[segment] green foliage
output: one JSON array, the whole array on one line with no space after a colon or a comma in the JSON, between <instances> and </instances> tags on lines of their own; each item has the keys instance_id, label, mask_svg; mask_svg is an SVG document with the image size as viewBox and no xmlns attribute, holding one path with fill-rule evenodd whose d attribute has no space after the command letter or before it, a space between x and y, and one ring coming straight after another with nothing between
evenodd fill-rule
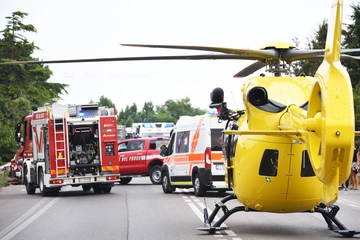
<instances>
[{"instance_id":1,"label":"green foliage","mask_svg":"<svg viewBox=\"0 0 360 240\"><path fill-rule=\"evenodd\" d=\"M0 172L0 189L5 186L6 186L7 182L8 184L8 179L9 171L2 171L4 172Z\"/></svg>"},{"instance_id":2,"label":"green foliage","mask_svg":"<svg viewBox=\"0 0 360 240\"><path fill-rule=\"evenodd\" d=\"M167 100L164 105L159 105L154 107L153 102L145 102L143 107L140 112L137 111L137 107L135 103L130 107L126 106L125 110L121 110L118 115L118 123L127 127L131 127L133 122L172 122L176 123L180 116L186 115L191 116L204 114L207 111L201 109L192 107L190 102L190 98L186 97L186 98L174 101L175 100Z\"/></svg>"},{"instance_id":3,"label":"green foliage","mask_svg":"<svg viewBox=\"0 0 360 240\"><path fill-rule=\"evenodd\" d=\"M107 98L102 95L99 100L98 105L101 106L107 106L109 108L115 108L115 105L111 100Z\"/></svg>"},{"instance_id":4,"label":"green foliage","mask_svg":"<svg viewBox=\"0 0 360 240\"><path fill-rule=\"evenodd\" d=\"M2 137L2 141L0 141L0 164L9 161L14 155L18 147L14 139L14 127L17 122L21 121L22 117L28 114L29 110L35 110L46 103L53 103L60 99L61 94L67 93L66 88L69 85L58 83L47 82L53 72L48 67L41 64L32 64L28 65L0 65L0 133ZM2 35L0 39L0 61L26 61L37 60L31 57L35 50L40 49L33 43L29 43L24 34L25 33L36 33L36 28L30 24L25 24L21 21L29 14L18 11L19 12L13 12L11 16L5 17L8 21L5 29L1 31Z\"/></svg>"},{"instance_id":5,"label":"green foliage","mask_svg":"<svg viewBox=\"0 0 360 240\"><path fill-rule=\"evenodd\" d=\"M324 19L322 23L318 25L318 29L314 31L314 35L315 36L308 38L307 49L324 49L325 47L327 31L327 21L325 20ZM314 76L316 72L322 61L322 59L320 60L310 60L298 61L293 64L294 75L299 76L300 74L304 74L307 76ZM295 43L298 45L298 42Z\"/></svg>"},{"instance_id":6,"label":"green foliage","mask_svg":"<svg viewBox=\"0 0 360 240\"><path fill-rule=\"evenodd\" d=\"M344 38L343 43L345 48L360 48L360 4L356 4L358 5L351 5L352 9L353 9L353 13L350 17L353 21L353 23L347 25L346 30L343 31ZM353 87L356 88L360 80L360 62L357 60L347 60L349 61L344 61L343 64L347 69L349 73ZM355 54L359 56L359 53ZM359 126L360 128L360 125L356 125Z\"/></svg>"}]
</instances>

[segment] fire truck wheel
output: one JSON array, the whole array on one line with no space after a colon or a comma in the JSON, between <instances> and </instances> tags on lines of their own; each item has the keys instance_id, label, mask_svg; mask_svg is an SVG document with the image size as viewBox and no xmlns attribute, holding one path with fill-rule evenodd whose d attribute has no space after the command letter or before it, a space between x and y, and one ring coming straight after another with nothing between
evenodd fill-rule
<instances>
[{"instance_id":1,"label":"fire truck wheel","mask_svg":"<svg viewBox=\"0 0 360 240\"><path fill-rule=\"evenodd\" d=\"M99 185L93 185L93 190L95 194L101 194L102 192L102 187Z\"/></svg>"},{"instance_id":2,"label":"fire truck wheel","mask_svg":"<svg viewBox=\"0 0 360 240\"><path fill-rule=\"evenodd\" d=\"M51 189L50 195L53 196L58 196L59 194L60 189L56 188L57 189Z\"/></svg>"},{"instance_id":3,"label":"fire truck wheel","mask_svg":"<svg viewBox=\"0 0 360 240\"><path fill-rule=\"evenodd\" d=\"M91 185L82 185L83 192L84 191L90 191L91 189Z\"/></svg>"},{"instance_id":4,"label":"fire truck wheel","mask_svg":"<svg viewBox=\"0 0 360 240\"><path fill-rule=\"evenodd\" d=\"M204 196L204 195L206 191L206 190L205 186L201 185L201 180L200 182L199 174L196 174L194 180L193 186L194 188L194 192L195 196Z\"/></svg>"},{"instance_id":5,"label":"fire truck wheel","mask_svg":"<svg viewBox=\"0 0 360 240\"><path fill-rule=\"evenodd\" d=\"M123 184L124 185L129 183L132 179L132 177L123 177L125 178L120 178L120 184Z\"/></svg>"},{"instance_id":6,"label":"fire truck wheel","mask_svg":"<svg viewBox=\"0 0 360 240\"><path fill-rule=\"evenodd\" d=\"M154 184L161 184L162 182L161 171L161 167L158 165L153 166L150 170L150 174L149 172L151 182Z\"/></svg>"},{"instance_id":7,"label":"fire truck wheel","mask_svg":"<svg viewBox=\"0 0 360 240\"><path fill-rule=\"evenodd\" d=\"M26 189L27 194L34 194L36 190L36 188L35 188L33 183L29 183L27 180L27 179L26 175L24 178Z\"/></svg>"},{"instance_id":8,"label":"fire truck wheel","mask_svg":"<svg viewBox=\"0 0 360 240\"><path fill-rule=\"evenodd\" d=\"M171 185L168 173L166 170L164 173L163 171L162 178L162 188L164 193L171 193L176 190L175 189L175 188L171 186Z\"/></svg>"},{"instance_id":9,"label":"fire truck wheel","mask_svg":"<svg viewBox=\"0 0 360 240\"><path fill-rule=\"evenodd\" d=\"M40 192L42 196L48 196L49 194L47 189L44 184L44 176L42 168L40 168L39 173L39 186Z\"/></svg>"},{"instance_id":10,"label":"fire truck wheel","mask_svg":"<svg viewBox=\"0 0 360 240\"><path fill-rule=\"evenodd\" d=\"M109 187L106 186L105 188L105 185L102 189L103 193L110 193L112 188L111 186Z\"/></svg>"}]
</instances>

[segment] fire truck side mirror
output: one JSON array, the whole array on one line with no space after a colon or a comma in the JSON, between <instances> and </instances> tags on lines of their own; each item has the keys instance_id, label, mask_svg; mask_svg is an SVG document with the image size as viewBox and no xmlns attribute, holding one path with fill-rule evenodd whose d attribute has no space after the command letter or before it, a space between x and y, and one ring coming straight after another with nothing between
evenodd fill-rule
<instances>
[{"instance_id":1,"label":"fire truck side mirror","mask_svg":"<svg viewBox=\"0 0 360 240\"><path fill-rule=\"evenodd\" d=\"M21 140L21 136L20 131L21 127L21 123L17 123L15 126L15 140L18 142L22 141Z\"/></svg>"},{"instance_id":2,"label":"fire truck side mirror","mask_svg":"<svg viewBox=\"0 0 360 240\"><path fill-rule=\"evenodd\" d=\"M21 138L20 133L16 133L15 136L15 138L16 142L22 143L21 142Z\"/></svg>"}]
</instances>

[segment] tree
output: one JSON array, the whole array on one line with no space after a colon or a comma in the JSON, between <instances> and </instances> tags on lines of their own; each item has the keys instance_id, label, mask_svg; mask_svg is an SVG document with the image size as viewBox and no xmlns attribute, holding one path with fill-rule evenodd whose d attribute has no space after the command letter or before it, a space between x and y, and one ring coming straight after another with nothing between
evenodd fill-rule
<instances>
[{"instance_id":1,"label":"tree","mask_svg":"<svg viewBox=\"0 0 360 240\"><path fill-rule=\"evenodd\" d=\"M323 23L319 24L318 29L314 31L314 36L309 39L308 38L307 49L324 49L325 47L327 32L327 21L323 19ZM309 60L299 61L293 64L294 73L297 77L298 76L303 73L308 76L314 76L316 72L322 61L322 59L318 60ZM298 44L298 42L295 43Z\"/></svg>"},{"instance_id":2,"label":"tree","mask_svg":"<svg viewBox=\"0 0 360 240\"><path fill-rule=\"evenodd\" d=\"M164 105L155 106L155 110L152 102L145 102L142 110L139 113L137 110L136 104L133 104L132 107L126 106L125 110L121 110L118 115L118 123L125 126L130 127L132 126L132 123L141 122L172 122L176 123L180 116L186 115L191 116L204 114L207 111L201 109L192 107L190 102L190 98L186 97L186 98L178 100L167 100Z\"/></svg>"},{"instance_id":3,"label":"tree","mask_svg":"<svg viewBox=\"0 0 360 240\"><path fill-rule=\"evenodd\" d=\"M359 85L360 79L360 62L357 60L349 60L342 63L347 69L349 73L351 80L353 88L354 97L355 117L355 129L358 130L360 129L360 83ZM346 30L342 32L344 36L343 43L345 48L360 48L360 4L355 5L351 5L352 10L353 8L353 13L350 17L354 23L348 24Z\"/></svg>"},{"instance_id":4,"label":"tree","mask_svg":"<svg viewBox=\"0 0 360 240\"><path fill-rule=\"evenodd\" d=\"M9 161L13 156L18 148L14 139L14 126L16 122L20 121L22 117L28 114L30 110L36 110L38 106L42 106L46 103L52 103L60 99L60 94L67 93L66 88L69 85L58 83L47 82L52 73L48 67L41 64L31 64L29 65L0 65L0 117L2 141L0 143L0 162ZM5 17L8 21L5 29L1 31L2 35L0 39L0 61L26 61L37 60L31 57L34 51L39 49L33 42L29 43L23 33L36 33L36 28L30 24L25 24L21 21L29 14L18 11L19 12L13 12L11 16Z\"/></svg>"},{"instance_id":5,"label":"tree","mask_svg":"<svg viewBox=\"0 0 360 240\"><path fill-rule=\"evenodd\" d=\"M353 24L348 24L346 30L342 32L344 36L343 43L344 47L347 48L360 48L360 4L356 4L358 5L351 5L352 10L353 8L353 14L349 17L353 20ZM357 86L360 80L360 64L359 60L348 60L343 62L343 64L347 69L349 73L353 87L354 88Z\"/></svg>"},{"instance_id":6,"label":"tree","mask_svg":"<svg viewBox=\"0 0 360 240\"><path fill-rule=\"evenodd\" d=\"M108 98L107 98L102 95L99 100L98 105L99 106L107 106L109 108L116 108L114 103Z\"/></svg>"}]
</instances>

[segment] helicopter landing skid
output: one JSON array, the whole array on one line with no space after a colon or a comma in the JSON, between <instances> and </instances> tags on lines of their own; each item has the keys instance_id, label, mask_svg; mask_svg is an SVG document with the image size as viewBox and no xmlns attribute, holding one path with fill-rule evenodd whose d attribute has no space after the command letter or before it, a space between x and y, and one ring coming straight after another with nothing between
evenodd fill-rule
<instances>
[{"instance_id":1,"label":"helicopter landing skid","mask_svg":"<svg viewBox=\"0 0 360 240\"><path fill-rule=\"evenodd\" d=\"M237 199L236 195L229 195L219 201L215 202L215 208L209 217L208 213L208 209L205 205L204 212L204 227L198 227L197 230L206 231L210 234L214 234L216 231L220 231L228 229L228 226L221 227L221 224L231 215L236 212L243 211L253 211L257 212L258 211L250 208L245 208L245 206L238 206L233 208L229 210L225 204L227 202L230 200ZM328 228L333 231L340 234L345 237L352 237L356 234L360 234L360 230L349 230L335 217L340 208L336 205L329 206L325 206L325 204L321 203L316 207L312 210L306 211L311 213L316 212L321 213L325 220L328 225ZM215 217L220 210L222 210L224 215L217 221L212 225L212 223Z\"/></svg>"},{"instance_id":2,"label":"helicopter landing skid","mask_svg":"<svg viewBox=\"0 0 360 240\"><path fill-rule=\"evenodd\" d=\"M360 234L360 230L349 230L335 217L337 213L340 209L338 205L332 205L327 207L322 203L316 207L314 211L317 212L321 213L325 220L328 225L328 228L333 231L342 235L345 237L352 237L356 234ZM313 211L308 211L311 212Z\"/></svg>"},{"instance_id":3,"label":"helicopter landing skid","mask_svg":"<svg viewBox=\"0 0 360 240\"><path fill-rule=\"evenodd\" d=\"M215 203L215 208L209 217L207 207L204 208L204 227L198 227L197 230L210 232L209 233L209 234L213 234L217 231L225 230L229 228L227 227L221 227L221 224L231 215L236 212L240 211L244 211L244 206L239 206L229 210L225 204L226 202L230 200L237 199L236 195L228 195L220 201L216 202ZM223 211L224 215L216 222L212 226L211 224L213 221L216 215L219 211L220 209Z\"/></svg>"}]
</instances>

